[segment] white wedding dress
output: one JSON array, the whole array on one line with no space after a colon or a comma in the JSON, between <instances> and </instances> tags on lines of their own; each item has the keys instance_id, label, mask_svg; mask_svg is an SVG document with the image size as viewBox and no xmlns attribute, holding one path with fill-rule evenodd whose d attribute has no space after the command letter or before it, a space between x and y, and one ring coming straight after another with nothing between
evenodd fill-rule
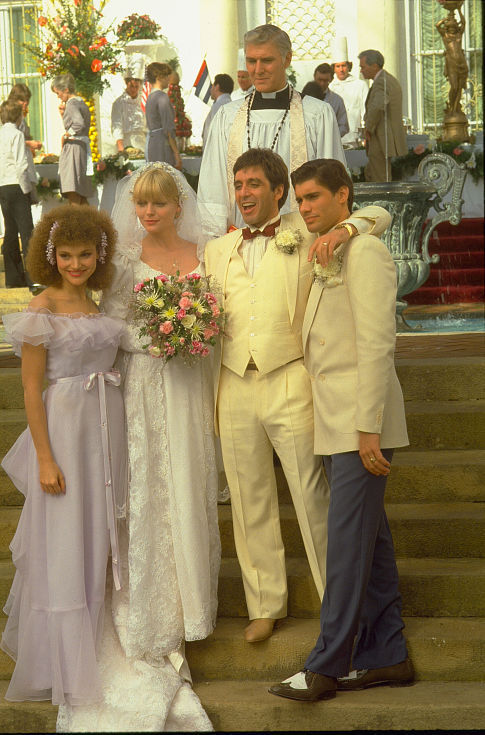
<instances>
[{"instance_id":1,"label":"white wedding dress","mask_svg":"<svg viewBox=\"0 0 485 735\"><path fill-rule=\"evenodd\" d=\"M121 365L128 435L130 478L126 526L120 529L120 545L123 579L122 591L107 594L105 624L99 660L104 702L90 707L60 706L57 727L58 732L201 731L212 730L212 726L190 684L190 674L184 655L184 641L203 639L211 633L215 624L217 605L217 583L220 561L220 545L217 515L218 477L214 451L212 381L209 357L188 368L176 357L165 365L142 350L137 327L130 320L129 305L134 284L157 273L141 261L136 248L130 255L118 253L114 260L116 271L115 281L103 304L108 315L127 319L127 332L122 340Z\"/></svg>"}]
</instances>

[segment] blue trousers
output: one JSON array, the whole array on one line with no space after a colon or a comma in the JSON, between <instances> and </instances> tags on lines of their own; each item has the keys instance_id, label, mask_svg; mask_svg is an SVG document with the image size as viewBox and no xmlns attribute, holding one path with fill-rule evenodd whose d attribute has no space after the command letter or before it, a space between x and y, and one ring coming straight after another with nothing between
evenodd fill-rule
<instances>
[{"instance_id":1,"label":"blue trousers","mask_svg":"<svg viewBox=\"0 0 485 735\"><path fill-rule=\"evenodd\" d=\"M323 457L330 488L330 501L328 517L328 535L326 587L321 608L321 630L316 644L305 664L305 669L332 677L346 676L352 666L357 669L370 669L393 665L404 661L408 655L402 631L404 626L401 615L401 598L398 587L398 576L391 533L384 508L384 495L387 478L370 474L362 464L359 453L355 451ZM392 458L393 450L385 449L381 451L389 462Z\"/></svg>"}]
</instances>

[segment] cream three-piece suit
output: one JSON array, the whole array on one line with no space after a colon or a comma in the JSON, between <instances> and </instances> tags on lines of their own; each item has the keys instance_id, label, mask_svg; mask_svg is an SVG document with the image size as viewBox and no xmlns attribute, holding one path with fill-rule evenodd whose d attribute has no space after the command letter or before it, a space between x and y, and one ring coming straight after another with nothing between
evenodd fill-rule
<instances>
[{"instance_id":1,"label":"cream three-piece suit","mask_svg":"<svg viewBox=\"0 0 485 735\"><path fill-rule=\"evenodd\" d=\"M284 551L281 535L278 502L273 462L273 447L279 456L291 493L313 577L321 598L325 584L326 511L328 501L328 489L320 460L313 452L313 412L311 382L303 363L302 325L313 276L313 265L307 261L308 248L316 236L308 232L298 212L282 216L279 231L298 228L304 240L291 255L278 251L272 238L253 277L248 274L239 250L243 241L241 228L210 242L206 245L206 272L215 278L222 291L222 304L226 314L225 334L216 350L214 367L215 419L216 432L220 435L225 469L230 489L236 548L241 568L250 619L259 618L280 618L286 616L287 588ZM379 207L367 207L349 219L360 231L372 229L381 232L389 225L389 215Z\"/></svg>"}]
</instances>

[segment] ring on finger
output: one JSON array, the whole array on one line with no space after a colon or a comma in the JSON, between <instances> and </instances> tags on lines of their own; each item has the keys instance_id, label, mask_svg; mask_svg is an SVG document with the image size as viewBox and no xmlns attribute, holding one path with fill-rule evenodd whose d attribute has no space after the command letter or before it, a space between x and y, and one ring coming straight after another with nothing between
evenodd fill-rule
<instances>
[{"instance_id":1,"label":"ring on finger","mask_svg":"<svg viewBox=\"0 0 485 735\"><path fill-rule=\"evenodd\" d=\"M370 457L369 460L371 463L375 463L376 462L376 458L374 457Z\"/></svg>"}]
</instances>

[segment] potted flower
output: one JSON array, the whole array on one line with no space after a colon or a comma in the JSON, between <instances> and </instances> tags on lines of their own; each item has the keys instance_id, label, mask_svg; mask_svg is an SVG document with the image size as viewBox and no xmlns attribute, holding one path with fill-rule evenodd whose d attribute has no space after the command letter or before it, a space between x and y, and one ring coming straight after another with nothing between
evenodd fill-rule
<instances>
[{"instance_id":1,"label":"potted flower","mask_svg":"<svg viewBox=\"0 0 485 735\"><path fill-rule=\"evenodd\" d=\"M146 14L140 15L137 13L133 13L122 21L118 26L116 33L120 42L126 44L132 41L141 40L157 40L161 38L161 27Z\"/></svg>"}]
</instances>

